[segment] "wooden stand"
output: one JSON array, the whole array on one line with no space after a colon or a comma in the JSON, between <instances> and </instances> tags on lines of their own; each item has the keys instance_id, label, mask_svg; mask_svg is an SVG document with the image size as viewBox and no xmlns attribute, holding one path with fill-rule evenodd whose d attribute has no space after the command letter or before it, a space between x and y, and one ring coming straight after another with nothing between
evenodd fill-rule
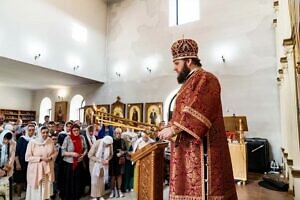
<instances>
[{"instance_id":1,"label":"wooden stand","mask_svg":"<svg viewBox=\"0 0 300 200\"><path fill-rule=\"evenodd\" d=\"M247 161L247 143L239 144L241 143L229 143L229 148L232 164L233 171L233 175L235 180L241 180L243 185L244 184L245 184L247 180L247 168L248 170Z\"/></svg>"},{"instance_id":2,"label":"wooden stand","mask_svg":"<svg viewBox=\"0 0 300 200\"><path fill-rule=\"evenodd\" d=\"M233 171L233 175L235 180L241 180L242 184L246 184L247 178L248 164L247 166L248 161L247 156L247 145L244 140L244 131L248 131L246 116L232 116L228 117L224 117L225 130L228 131L235 132L238 136L238 142L236 143L228 143L232 165Z\"/></svg>"},{"instance_id":3,"label":"wooden stand","mask_svg":"<svg viewBox=\"0 0 300 200\"><path fill-rule=\"evenodd\" d=\"M132 155L132 161L136 162L136 166L138 171L138 178L137 176L138 184L138 189L137 200L163 200L163 189L164 173L163 175L164 167L164 150L168 145L168 143L163 143L157 142L159 143L154 143L150 144L139 150Z\"/></svg>"}]
</instances>

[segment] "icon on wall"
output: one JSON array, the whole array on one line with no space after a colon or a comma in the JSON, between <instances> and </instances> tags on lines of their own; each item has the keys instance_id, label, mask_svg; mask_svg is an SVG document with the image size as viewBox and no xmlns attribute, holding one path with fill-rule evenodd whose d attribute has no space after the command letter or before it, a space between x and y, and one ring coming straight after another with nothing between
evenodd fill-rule
<instances>
[{"instance_id":1,"label":"icon on wall","mask_svg":"<svg viewBox=\"0 0 300 200\"><path fill-rule=\"evenodd\" d=\"M112 109L111 114L112 114L118 117L123 118L125 117L125 104L120 101L121 99L118 95L117 100L116 102L112 104Z\"/></svg>"},{"instance_id":2,"label":"icon on wall","mask_svg":"<svg viewBox=\"0 0 300 200\"><path fill-rule=\"evenodd\" d=\"M155 102L151 103L146 103L146 119L146 123L151 124L158 126L161 121L163 121L163 103L161 102Z\"/></svg>"},{"instance_id":3,"label":"icon on wall","mask_svg":"<svg viewBox=\"0 0 300 200\"><path fill-rule=\"evenodd\" d=\"M53 119L57 122L63 123L66 122L67 118L67 101L61 101L59 102L55 102L55 119Z\"/></svg>"},{"instance_id":4,"label":"icon on wall","mask_svg":"<svg viewBox=\"0 0 300 200\"><path fill-rule=\"evenodd\" d=\"M131 104L127 104L127 117L130 121L131 120L139 122L143 122L143 104L141 103L133 103Z\"/></svg>"}]
</instances>

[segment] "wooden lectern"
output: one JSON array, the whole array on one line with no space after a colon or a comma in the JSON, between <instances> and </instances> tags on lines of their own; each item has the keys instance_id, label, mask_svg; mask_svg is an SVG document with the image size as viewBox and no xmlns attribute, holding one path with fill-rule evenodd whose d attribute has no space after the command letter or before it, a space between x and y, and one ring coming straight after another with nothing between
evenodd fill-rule
<instances>
[{"instance_id":1,"label":"wooden lectern","mask_svg":"<svg viewBox=\"0 0 300 200\"><path fill-rule=\"evenodd\" d=\"M136 166L138 171L138 178L137 176L138 184L138 189L137 200L163 200L163 192L164 170L164 150L169 144L165 142L155 142L157 143L152 143L139 150L131 155L132 161L136 162Z\"/></svg>"},{"instance_id":2,"label":"wooden lectern","mask_svg":"<svg viewBox=\"0 0 300 200\"><path fill-rule=\"evenodd\" d=\"M235 180L241 180L242 184L246 184L247 178L248 165L247 160L247 143L244 142L244 131L248 131L247 121L246 120L246 116L228 116L224 117L225 130L228 131L234 132L239 135L239 142L237 143L228 143L229 147L233 171L233 175Z\"/></svg>"}]
</instances>

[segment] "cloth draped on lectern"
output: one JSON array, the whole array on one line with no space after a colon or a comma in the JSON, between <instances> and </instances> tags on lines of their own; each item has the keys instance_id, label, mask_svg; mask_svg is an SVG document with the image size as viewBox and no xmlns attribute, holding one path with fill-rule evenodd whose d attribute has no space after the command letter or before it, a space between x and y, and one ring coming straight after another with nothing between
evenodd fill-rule
<instances>
[{"instance_id":1,"label":"cloth draped on lectern","mask_svg":"<svg viewBox=\"0 0 300 200\"><path fill-rule=\"evenodd\" d=\"M233 177L232 168L228 146L225 133L220 94L220 86L218 81L214 75L201 69L197 70L185 81L177 95L173 117L169 124L183 130L178 136L175 142L171 142L170 177L170 200L205 200L204 158L204 150L203 137L207 137L207 151L208 177L207 189L208 199L220 200L224 200L228 199L233 200L237 199Z\"/></svg>"}]
</instances>

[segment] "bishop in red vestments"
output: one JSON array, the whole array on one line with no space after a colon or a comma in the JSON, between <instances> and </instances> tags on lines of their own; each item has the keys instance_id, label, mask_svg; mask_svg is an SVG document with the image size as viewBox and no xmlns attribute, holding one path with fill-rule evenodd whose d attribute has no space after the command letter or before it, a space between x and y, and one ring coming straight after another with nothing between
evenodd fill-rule
<instances>
[{"instance_id":1,"label":"bishop in red vestments","mask_svg":"<svg viewBox=\"0 0 300 200\"><path fill-rule=\"evenodd\" d=\"M164 139L171 140L170 183L170 187L169 200L236 200L237 198L234 182L230 156L224 126L220 93L221 89L217 78L212 74L202 69L200 61L197 56L198 52L198 47L196 41L189 39L182 39L175 42L171 48L173 57L174 69L178 75L177 80L182 86L177 95L172 120L169 122L168 127L159 132L159 138Z\"/></svg>"}]
</instances>

